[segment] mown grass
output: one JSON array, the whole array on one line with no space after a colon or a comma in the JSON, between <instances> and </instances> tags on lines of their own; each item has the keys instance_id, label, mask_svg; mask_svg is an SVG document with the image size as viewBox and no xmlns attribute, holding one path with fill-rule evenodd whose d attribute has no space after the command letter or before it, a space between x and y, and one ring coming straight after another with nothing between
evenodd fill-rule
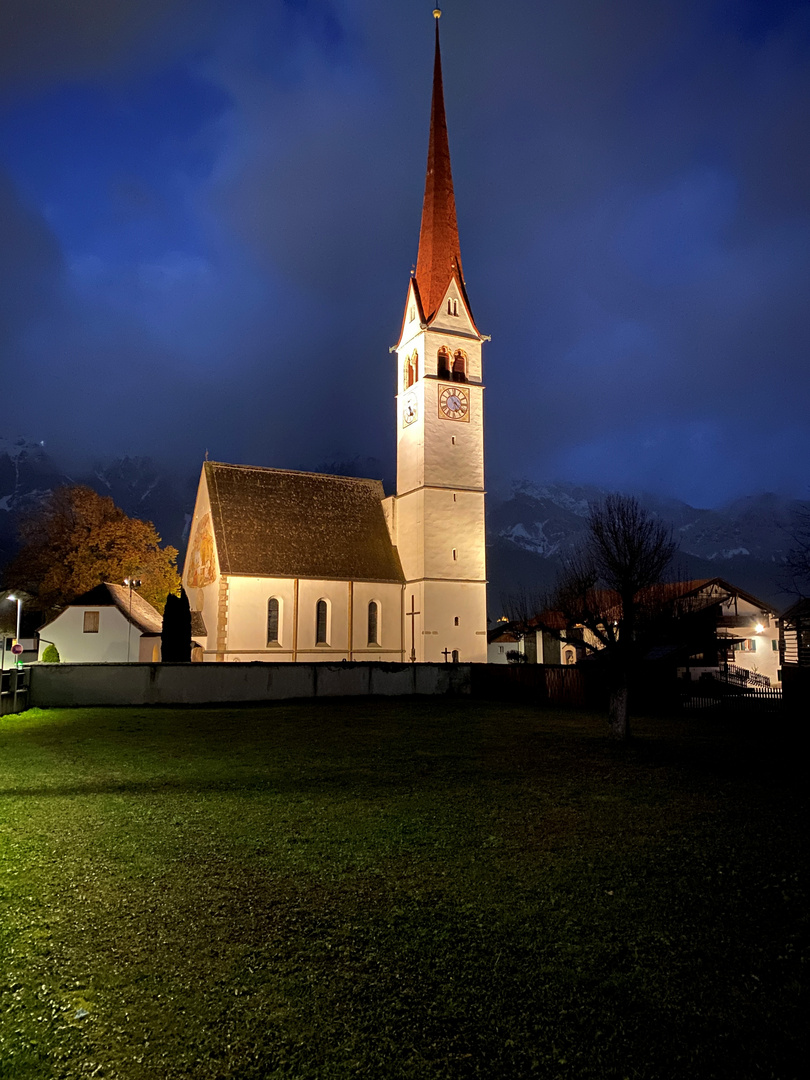
<instances>
[{"instance_id":1,"label":"mown grass","mask_svg":"<svg viewBox=\"0 0 810 1080\"><path fill-rule=\"evenodd\" d=\"M228 709L34 711L0 721L2 924L0 1077L229 1078L621 1078L799 1077L806 1068L806 1006L801 984L806 945L807 861L801 767L777 739L708 732L671 722L642 722L630 748L609 743L601 718L461 701L361 701Z\"/></svg>"}]
</instances>

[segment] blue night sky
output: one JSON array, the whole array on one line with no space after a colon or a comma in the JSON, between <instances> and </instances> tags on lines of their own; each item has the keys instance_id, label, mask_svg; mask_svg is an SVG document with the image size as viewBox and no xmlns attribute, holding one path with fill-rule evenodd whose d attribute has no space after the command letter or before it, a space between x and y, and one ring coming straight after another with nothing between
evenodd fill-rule
<instances>
[{"instance_id":1,"label":"blue night sky","mask_svg":"<svg viewBox=\"0 0 810 1080\"><path fill-rule=\"evenodd\" d=\"M42 440L57 458L77 466L123 454L151 456L185 474L195 474L206 451L215 460L304 469L355 457L376 459L390 476L395 449L392 357L417 244L426 157L433 49L431 4L405 0L6 0L0 9L0 362L4 433ZM810 498L810 4L772 0L446 0L441 26L446 101L466 284L480 329L493 337L485 352L489 486L524 476L648 490L705 505L764 489Z\"/></svg>"}]
</instances>

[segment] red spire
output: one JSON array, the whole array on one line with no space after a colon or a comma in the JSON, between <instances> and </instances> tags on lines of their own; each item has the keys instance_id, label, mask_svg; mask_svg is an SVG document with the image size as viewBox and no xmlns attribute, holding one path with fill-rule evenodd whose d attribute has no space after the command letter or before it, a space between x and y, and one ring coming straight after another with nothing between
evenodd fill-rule
<instances>
[{"instance_id":1,"label":"red spire","mask_svg":"<svg viewBox=\"0 0 810 1080\"><path fill-rule=\"evenodd\" d=\"M458 231L443 94L438 19L436 14L436 39L430 133L426 181L416 271L416 282L425 316L428 320L434 315L455 272L463 285Z\"/></svg>"}]
</instances>

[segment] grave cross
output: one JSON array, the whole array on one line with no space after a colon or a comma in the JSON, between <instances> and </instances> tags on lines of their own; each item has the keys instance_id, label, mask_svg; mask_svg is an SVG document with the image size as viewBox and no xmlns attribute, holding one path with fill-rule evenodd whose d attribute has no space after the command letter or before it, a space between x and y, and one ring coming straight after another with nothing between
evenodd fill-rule
<instances>
[{"instance_id":1,"label":"grave cross","mask_svg":"<svg viewBox=\"0 0 810 1080\"><path fill-rule=\"evenodd\" d=\"M450 650L446 648L443 651L442 655L444 656L445 663L447 663L451 654Z\"/></svg>"}]
</instances>

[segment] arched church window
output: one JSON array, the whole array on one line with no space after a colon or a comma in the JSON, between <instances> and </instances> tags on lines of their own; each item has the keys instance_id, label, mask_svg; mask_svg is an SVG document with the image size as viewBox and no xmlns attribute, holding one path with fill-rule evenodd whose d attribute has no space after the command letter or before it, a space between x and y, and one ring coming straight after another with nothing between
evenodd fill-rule
<instances>
[{"instance_id":1,"label":"arched church window","mask_svg":"<svg viewBox=\"0 0 810 1080\"><path fill-rule=\"evenodd\" d=\"M280 604L278 598L273 597L268 600L267 613L267 645L274 645L279 643L279 626Z\"/></svg>"},{"instance_id":2,"label":"arched church window","mask_svg":"<svg viewBox=\"0 0 810 1080\"><path fill-rule=\"evenodd\" d=\"M453 381L467 382L467 358L465 353L461 350L457 350L454 355L453 366Z\"/></svg>"},{"instance_id":3,"label":"arched church window","mask_svg":"<svg viewBox=\"0 0 810 1080\"><path fill-rule=\"evenodd\" d=\"M317 602L316 609L316 644L328 644L327 637L328 607L326 599L321 599Z\"/></svg>"},{"instance_id":4,"label":"arched church window","mask_svg":"<svg viewBox=\"0 0 810 1080\"><path fill-rule=\"evenodd\" d=\"M375 601L371 601L368 606L368 632L367 637L368 645L379 645L378 634L378 606Z\"/></svg>"},{"instance_id":5,"label":"arched church window","mask_svg":"<svg viewBox=\"0 0 810 1080\"><path fill-rule=\"evenodd\" d=\"M439 378L449 379L451 374L451 359L449 349L445 347L441 347L438 351L437 358L437 370Z\"/></svg>"}]
</instances>

